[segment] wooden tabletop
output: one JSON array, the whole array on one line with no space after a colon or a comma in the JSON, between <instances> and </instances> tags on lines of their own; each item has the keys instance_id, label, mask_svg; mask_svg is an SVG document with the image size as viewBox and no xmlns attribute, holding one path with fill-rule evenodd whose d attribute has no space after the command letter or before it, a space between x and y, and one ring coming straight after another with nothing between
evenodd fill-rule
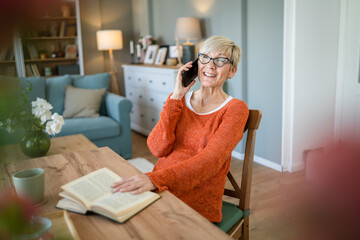
<instances>
[{"instance_id":1,"label":"wooden tabletop","mask_svg":"<svg viewBox=\"0 0 360 240\"><path fill-rule=\"evenodd\" d=\"M51 145L49 150L45 156L49 156L53 155L66 153L70 152L88 150L95 149L98 147L88 139L82 134L73 135L60 137L51 138ZM19 162L23 160L29 159L31 158L23 154L20 148L20 144L14 144L10 145L0 146L0 192L4 187L4 176L5 178L4 169L4 164L15 162Z\"/></svg>"},{"instance_id":2,"label":"wooden tabletop","mask_svg":"<svg viewBox=\"0 0 360 240\"><path fill-rule=\"evenodd\" d=\"M167 191L160 192L161 198L123 224L119 224L104 217L95 214L85 215L70 213L70 216L82 240L83 239L230 239L230 237L223 232L217 227L173 195ZM57 210L55 206L59 199L60 186L100 168L106 167L113 171L122 177L128 177L141 172L138 170L117 154L108 148L100 148L91 150L66 153L58 155L52 155L39 158L25 160L18 162L9 163L5 165L5 186L11 186L11 175L20 170L36 167L45 169L45 195L46 203L39 209L45 213L49 213Z\"/></svg>"}]
</instances>

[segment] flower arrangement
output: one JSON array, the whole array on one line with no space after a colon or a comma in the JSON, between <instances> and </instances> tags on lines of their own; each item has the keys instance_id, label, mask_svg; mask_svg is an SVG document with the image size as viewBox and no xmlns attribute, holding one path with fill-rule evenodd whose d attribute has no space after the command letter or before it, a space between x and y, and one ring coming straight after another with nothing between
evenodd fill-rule
<instances>
[{"instance_id":1,"label":"flower arrangement","mask_svg":"<svg viewBox=\"0 0 360 240\"><path fill-rule=\"evenodd\" d=\"M26 89L22 95L20 101L17 102L13 108L8 111L6 115L0 118L0 128L5 129L8 133L12 133L18 128L22 128L26 130L26 132L31 132L44 131L50 135L54 135L60 132L64 123L63 117L57 113L51 114L52 105L45 100L38 97L36 101L29 102L28 95L32 88L31 83L29 82L27 83L31 86L26 88Z\"/></svg>"},{"instance_id":2,"label":"flower arrangement","mask_svg":"<svg viewBox=\"0 0 360 240\"><path fill-rule=\"evenodd\" d=\"M140 37L139 41L138 39L138 44L140 44L141 48L144 50L146 50L147 46L154 44L156 44L157 40L158 39L153 38L151 35L147 35L144 37Z\"/></svg>"}]
</instances>

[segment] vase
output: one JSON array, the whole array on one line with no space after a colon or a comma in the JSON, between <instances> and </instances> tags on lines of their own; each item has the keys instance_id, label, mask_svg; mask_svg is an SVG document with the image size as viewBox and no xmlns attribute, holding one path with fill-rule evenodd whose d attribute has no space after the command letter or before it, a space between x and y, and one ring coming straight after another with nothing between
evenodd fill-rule
<instances>
[{"instance_id":1,"label":"vase","mask_svg":"<svg viewBox=\"0 0 360 240\"><path fill-rule=\"evenodd\" d=\"M48 135L45 132L41 131L37 131L35 132L27 132L23 137L20 144L22 152L26 155L32 157L37 157L44 156L48 151L50 147L50 139Z\"/></svg>"}]
</instances>

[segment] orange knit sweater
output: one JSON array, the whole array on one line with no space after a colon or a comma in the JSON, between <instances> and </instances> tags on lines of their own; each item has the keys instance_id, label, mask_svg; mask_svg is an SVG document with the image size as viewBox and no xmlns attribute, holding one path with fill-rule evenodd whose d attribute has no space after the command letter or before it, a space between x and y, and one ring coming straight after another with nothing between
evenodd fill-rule
<instances>
[{"instance_id":1,"label":"orange knit sweater","mask_svg":"<svg viewBox=\"0 0 360 240\"><path fill-rule=\"evenodd\" d=\"M167 189L172 193L209 220L213 222L220 222L222 218L221 207L222 209L222 198L226 180L226 176L230 168L231 158L231 154L233 150L242 138L244 129L249 113L248 108L244 102L237 99L233 99L220 109L212 113L203 115L198 114L188 108L185 102L185 97L181 100L174 100L169 97L166 102L160 115L160 120L149 135L147 142L149 148L155 157L159 158L154 168L153 172L146 173L157 187L159 192Z\"/></svg>"}]
</instances>

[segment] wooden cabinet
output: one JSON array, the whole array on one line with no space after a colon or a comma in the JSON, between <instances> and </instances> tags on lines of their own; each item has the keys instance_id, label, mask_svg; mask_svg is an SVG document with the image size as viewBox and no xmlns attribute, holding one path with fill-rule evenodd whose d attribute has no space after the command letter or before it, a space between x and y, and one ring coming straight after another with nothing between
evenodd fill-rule
<instances>
[{"instance_id":1,"label":"wooden cabinet","mask_svg":"<svg viewBox=\"0 0 360 240\"><path fill-rule=\"evenodd\" d=\"M79 15L79 4L78 0L61 0L58 5L44 16L30 20L18 29L18 31L14 36L12 49L14 50L13 59L1 58L1 52L5 51L4 48L9 49L10 47L5 47L0 50L0 74L5 75L15 75L20 77L31 76L51 76L67 74L84 74L83 65L80 22ZM14 70L16 64L16 74Z\"/></svg>"},{"instance_id":2,"label":"wooden cabinet","mask_svg":"<svg viewBox=\"0 0 360 240\"><path fill-rule=\"evenodd\" d=\"M124 69L125 93L127 98L131 100L133 104L133 108L130 114L131 120L131 127L132 129L145 135L148 135L159 120L161 111L169 94L173 91L176 77L178 71L178 67L169 67L165 66L161 67L156 65L138 65L133 64L129 65L122 65Z\"/></svg>"}]
</instances>

